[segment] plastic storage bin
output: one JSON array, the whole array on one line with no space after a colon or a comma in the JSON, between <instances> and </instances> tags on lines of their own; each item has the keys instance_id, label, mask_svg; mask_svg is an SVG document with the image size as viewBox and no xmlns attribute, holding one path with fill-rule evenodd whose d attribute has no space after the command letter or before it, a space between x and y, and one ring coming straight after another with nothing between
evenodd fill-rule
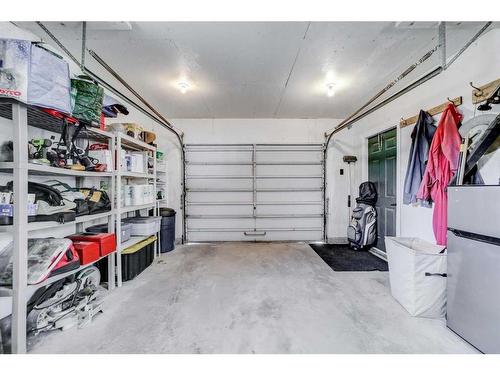
<instances>
[{"instance_id":1,"label":"plastic storage bin","mask_svg":"<svg viewBox=\"0 0 500 375\"><path fill-rule=\"evenodd\" d=\"M121 241L122 243L130 239L131 235L132 225L131 223L124 222L122 219L121 228ZM86 228L86 231L92 233L107 233L108 231L108 224L98 224L100 225L96 225Z\"/></svg>"},{"instance_id":2,"label":"plastic storage bin","mask_svg":"<svg viewBox=\"0 0 500 375\"><path fill-rule=\"evenodd\" d=\"M81 241L86 242L86 241L99 243L100 248L100 256L102 257L107 255L115 251L116 251L116 238L114 233L89 233L81 233L73 235L66 237L74 241Z\"/></svg>"},{"instance_id":3,"label":"plastic storage bin","mask_svg":"<svg viewBox=\"0 0 500 375\"><path fill-rule=\"evenodd\" d=\"M154 243L157 239L156 235L148 238L128 248L123 250L121 258L122 268L122 280L127 281L134 278L151 265L154 259ZM101 281L105 282L108 281L108 263L106 258L96 263L101 273Z\"/></svg>"},{"instance_id":4,"label":"plastic storage bin","mask_svg":"<svg viewBox=\"0 0 500 375\"><path fill-rule=\"evenodd\" d=\"M446 313L446 287L447 257L444 252L445 247L432 244L417 238L385 237L385 241L389 267L391 293L396 300L413 316L432 318L443 318Z\"/></svg>"},{"instance_id":5,"label":"plastic storage bin","mask_svg":"<svg viewBox=\"0 0 500 375\"><path fill-rule=\"evenodd\" d=\"M160 242L160 252L163 253L168 252L174 250L175 246L175 216L176 214L175 210L168 208L160 208L161 221Z\"/></svg>"},{"instance_id":6,"label":"plastic storage bin","mask_svg":"<svg viewBox=\"0 0 500 375\"><path fill-rule=\"evenodd\" d=\"M161 221L161 217L155 216L151 216L147 217L135 217L123 219L128 223L132 224L131 235L134 236L146 236L153 235L160 231Z\"/></svg>"},{"instance_id":7,"label":"plastic storage bin","mask_svg":"<svg viewBox=\"0 0 500 375\"><path fill-rule=\"evenodd\" d=\"M73 241L73 245L79 256L80 262L81 265L85 265L97 261L100 257L100 247L97 242L77 241Z\"/></svg>"}]
</instances>

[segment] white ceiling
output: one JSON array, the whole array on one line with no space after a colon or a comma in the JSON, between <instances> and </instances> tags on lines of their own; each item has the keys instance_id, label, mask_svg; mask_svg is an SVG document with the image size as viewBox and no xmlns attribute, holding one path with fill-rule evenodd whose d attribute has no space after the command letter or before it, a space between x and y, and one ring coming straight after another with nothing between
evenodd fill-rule
<instances>
[{"instance_id":1,"label":"white ceiling","mask_svg":"<svg viewBox=\"0 0 500 375\"><path fill-rule=\"evenodd\" d=\"M141 22L119 23L89 22L87 32L87 47L94 50L130 84L168 118L344 118L437 43L437 23L353 22L243 22L235 23L213 22ZM81 54L81 22L48 22L44 23L78 58ZM482 23L455 23L448 25L448 54L455 51L481 27ZM327 98L325 86L327 74L333 76L337 91L335 97ZM32 22L15 23L51 42L40 28ZM87 66L118 86L87 53ZM186 79L194 88L182 95L175 84L181 79ZM438 53L413 75L420 75L439 62Z\"/></svg>"}]
</instances>

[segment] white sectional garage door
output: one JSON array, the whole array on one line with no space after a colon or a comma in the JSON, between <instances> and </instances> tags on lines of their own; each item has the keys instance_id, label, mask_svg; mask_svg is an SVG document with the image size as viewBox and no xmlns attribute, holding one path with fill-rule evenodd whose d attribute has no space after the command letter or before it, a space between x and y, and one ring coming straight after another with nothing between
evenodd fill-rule
<instances>
[{"instance_id":1,"label":"white sectional garage door","mask_svg":"<svg viewBox=\"0 0 500 375\"><path fill-rule=\"evenodd\" d=\"M323 239L324 224L324 188L323 171L324 165L322 144L275 144L195 145L185 145L186 157L186 233L188 242L213 241L318 241Z\"/></svg>"}]
</instances>

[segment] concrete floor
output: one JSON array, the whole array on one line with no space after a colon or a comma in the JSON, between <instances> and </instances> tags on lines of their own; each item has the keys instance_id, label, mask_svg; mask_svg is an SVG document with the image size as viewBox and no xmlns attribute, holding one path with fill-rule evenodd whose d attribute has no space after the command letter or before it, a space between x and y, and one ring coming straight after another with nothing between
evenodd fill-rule
<instances>
[{"instance_id":1,"label":"concrete floor","mask_svg":"<svg viewBox=\"0 0 500 375\"><path fill-rule=\"evenodd\" d=\"M35 353L476 353L473 348L446 328L443 321L413 318L390 296L387 272L333 272L308 245L284 243L260 244L227 243L183 246L163 256L134 280L107 296L103 313L88 328L42 334L30 341L30 352Z\"/></svg>"}]
</instances>

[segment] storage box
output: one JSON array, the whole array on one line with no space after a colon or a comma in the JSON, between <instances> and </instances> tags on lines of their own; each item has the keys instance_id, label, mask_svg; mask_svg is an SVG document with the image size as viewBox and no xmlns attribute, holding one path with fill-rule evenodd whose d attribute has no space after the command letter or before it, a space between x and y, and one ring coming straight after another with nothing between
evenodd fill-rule
<instances>
[{"instance_id":1,"label":"storage box","mask_svg":"<svg viewBox=\"0 0 500 375\"><path fill-rule=\"evenodd\" d=\"M147 239L142 241L135 245L123 250L122 255L122 269L123 271L122 276L124 281L130 280L134 278L151 265L154 259L154 243L157 239L157 236L152 236Z\"/></svg>"},{"instance_id":2,"label":"storage box","mask_svg":"<svg viewBox=\"0 0 500 375\"><path fill-rule=\"evenodd\" d=\"M116 251L116 238L114 233L80 233L67 237L74 241L84 241L97 242L100 247L100 257L105 256L115 251Z\"/></svg>"},{"instance_id":3,"label":"storage box","mask_svg":"<svg viewBox=\"0 0 500 375\"><path fill-rule=\"evenodd\" d=\"M130 239L131 235L132 225L133 224L122 221L121 226L121 241L122 243ZM86 228L86 232L95 233L104 233L108 232L108 224L98 224L100 225L96 225Z\"/></svg>"},{"instance_id":4,"label":"storage box","mask_svg":"<svg viewBox=\"0 0 500 375\"><path fill-rule=\"evenodd\" d=\"M125 206L132 205L142 205L154 202L154 192L153 185L145 184L136 184L132 185L124 185L122 192L124 198L124 202Z\"/></svg>"},{"instance_id":5,"label":"storage box","mask_svg":"<svg viewBox=\"0 0 500 375\"><path fill-rule=\"evenodd\" d=\"M134 205L142 205L148 203L144 201L144 185L129 185L131 200L131 204Z\"/></svg>"},{"instance_id":6,"label":"storage box","mask_svg":"<svg viewBox=\"0 0 500 375\"><path fill-rule=\"evenodd\" d=\"M122 206L126 207L132 205L133 205L132 194L132 190L131 185L122 185L122 197L123 199Z\"/></svg>"},{"instance_id":7,"label":"storage box","mask_svg":"<svg viewBox=\"0 0 500 375\"><path fill-rule=\"evenodd\" d=\"M417 238L385 237L385 241L388 260L391 292L394 298L413 316L433 318L444 318L446 311L446 286L447 258L444 252L445 247L432 244Z\"/></svg>"},{"instance_id":8,"label":"storage box","mask_svg":"<svg viewBox=\"0 0 500 375\"><path fill-rule=\"evenodd\" d=\"M100 247L97 242L81 241L73 241L73 245L79 256L81 265L88 264L98 260L100 257Z\"/></svg>"},{"instance_id":9,"label":"storage box","mask_svg":"<svg viewBox=\"0 0 500 375\"><path fill-rule=\"evenodd\" d=\"M134 278L151 265L154 259L154 243L157 239L157 236L152 236L144 240L124 250L123 250L121 258L122 270L122 280L127 281ZM103 259L96 264L101 273L101 281L104 282L108 281L108 264L107 260Z\"/></svg>"},{"instance_id":10,"label":"storage box","mask_svg":"<svg viewBox=\"0 0 500 375\"><path fill-rule=\"evenodd\" d=\"M147 169L147 158L145 154L140 152L134 152L130 153L131 160L130 165L130 171L133 172L142 173L146 173Z\"/></svg>"},{"instance_id":11,"label":"storage box","mask_svg":"<svg viewBox=\"0 0 500 375\"><path fill-rule=\"evenodd\" d=\"M123 219L128 223L132 223L132 230L131 232L132 236L146 236L153 235L160 231L161 225L161 217L155 216L148 217L136 217Z\"/></svg>"}]
</instances>

